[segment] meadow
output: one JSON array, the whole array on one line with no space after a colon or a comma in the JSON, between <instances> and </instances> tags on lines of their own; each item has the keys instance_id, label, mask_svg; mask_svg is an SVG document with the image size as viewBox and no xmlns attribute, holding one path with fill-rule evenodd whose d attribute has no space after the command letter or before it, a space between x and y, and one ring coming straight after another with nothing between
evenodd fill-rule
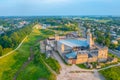
<instances>
[{"instance_id":1,"label":"meadow","mask_svg":"<svg viewBox=\"0 0 120 80\"><path fill-rule=\"evenodd\" d=\"M39 51L39 41L44 39L52 35L53 34L48 35L50 34L46 34L42 33L46 31L42 30L43 32L40 32L42 31L34 28L33 29L33 30L26 40L24 42L20 48L11 54L1 59L0 60L0 80L13 80L15 75L17 72L28 59L30 56L30 48L33 47L34 57L34 58L23 70L19 72L19 74L16 79L19 80L36 80L40 79L55 80L56 78L56 76L51 72L50 71L42 61L40 57L39 56L40 52ZM37 24L36 26L38 26Z\"/></svg>"}]
</instances>

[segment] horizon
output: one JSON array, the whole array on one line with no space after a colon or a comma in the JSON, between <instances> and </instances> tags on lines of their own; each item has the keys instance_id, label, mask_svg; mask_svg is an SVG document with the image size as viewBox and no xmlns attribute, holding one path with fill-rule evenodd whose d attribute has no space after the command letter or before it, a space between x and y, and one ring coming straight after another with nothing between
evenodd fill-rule
<instances>
[{"instance_id":1,"label":"horizon","mask_svg":"<svg viewBox=\"0 0 120 80\"><path fill-rule=\"evenodd\" d=\"M119 6L120 1L116 0L86 0L82 1L84 0L35 0L37 1L31 0L25 0L27 1L21 0L1 0L0 3L0 7L1 11L0 16L94 16L92 15L99 16L119 16L120 14L120 13L119 9L120 5Z\"/></svg>"}]
</instances>

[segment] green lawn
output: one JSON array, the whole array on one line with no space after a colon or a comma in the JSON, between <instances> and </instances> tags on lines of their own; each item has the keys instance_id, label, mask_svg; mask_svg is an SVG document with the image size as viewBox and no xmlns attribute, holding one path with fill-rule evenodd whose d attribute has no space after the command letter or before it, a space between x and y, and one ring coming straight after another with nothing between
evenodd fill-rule
<instances>
[{"instance_id":1,"label":"green lawn","mask_svg":"<svg viewBox=\"0 0 120 80\"><path fill-rule=\"evenodd\" d=\"M34 45L37 42L39 42L39 40L45 39L45 38L49 36L50 35L43 35L43 33L41 33L41 32L37 30L33 30L33 31L28 37L19 49L13 53L1 59L0 60L0 80L13 80L15 73L19 70L23 63L27 60L30 55L30 47ZM26 69L22 71L24 72L21 72L17 79L18 80L38 80L38 78L45 78L50 80L54 80L55 79L55 75L50 72L40 59L39 57L38 59L38 63L35 63L34 60L25 68ZM39 53L34 52L37 54ZM38 65L35 65L36 64Z\"/></svg>"},{"instance_id":2,"label":"green lawn","mask_svg":"<svg viewBox=\"0 0 120 80\"><path fill-rule=\"evenodd\" d=\"M12 80L14 75L16 72L27 59L29 55L29 48L31 43L28 41L24 42L23 45L19 48L20 49L16 51L8 56L4 57L5 58L0 59L0 80Z\"/></svg>"},{"instance_id":3,"label":"green lawn","mask_svg":"<svg viewBox=\"0 0 120 80\"><path fill-rule=\"evenodd\" d=\"M76 64L77 66L84 69L89 69L83 64Z\"/></svg>"},{"instance_id":4,"label":"green lawn","mask_svg":"<svg viewBox=\"0 0 120 80\"><path fill-rule=\"evenodd\" d=\"M18 80L34 80L43 79L52 80L56 80L56 76L48 70L48 69L39 57L37 64L35 61L33 61L22 71L20 73L17 79Z\"/></svg>"},{"instance_id":5,"label":"green lawn","mask_svg":"<svg viewBox=\"0 0 120 80\"><path fill-rule=\"evenodd\" d=\"M106 79L107 80L120 80L120 66L118 67L114 67L104 70L100 71L100 72Z\"/></svg>"},{"instance_id":6,"label":"green lawn","mask_svg":"<svg viewBox=\"0 0 120 80\"><path fill-rule=\"evenodd\" d=\"M100 72L106 79L107 80L120 80L120 66L116 67L114 67L104 70L100 71ZM113 54L109 53L109 55L108 53L109 57L113 57L118 58L119 63L120 62L120 58ZM101 67L106 67L110 65L116 64L118 63L113 63L109 64L105 64L104 66Z\"/></svg>"}]
</instances>

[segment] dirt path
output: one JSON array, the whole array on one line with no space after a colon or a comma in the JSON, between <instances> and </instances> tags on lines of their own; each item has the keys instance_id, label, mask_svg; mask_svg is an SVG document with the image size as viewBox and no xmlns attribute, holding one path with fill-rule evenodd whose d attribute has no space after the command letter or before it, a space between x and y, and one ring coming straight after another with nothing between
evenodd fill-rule
<instances>
[{"instance_id":1,"label":"dirt path","mask_svg":"<svg viewBox=\"0 0 120 80\"><path fill-rule=\"evenodd\" d=\"M10 52L9 52L6 54L0 57L1 60L2 58L7 56L11 54L17 50L17 49L21 47L21 46L28 36L26 36L21 42L18 46L17 48Z\"/></svg>"},{"instance_id":2,"label":"dirt path","mask_svg":"<svg viewBox=\"0 0 120 80\"><path fill-rule=\"evenodd\" d=\"M13 80L17 80L17 78L20 72L24 70L27 65L34 59L34 53L33 49L34 45L40 41L41 40L36 40L33 46L30 47L30 56L26 62L24 62L24 63L21 67L16 73ZM52 71L51 67L47 64L46 63L42 58L42 60L46 66L47 66L50 71L56 75L58 74L53 70Z\"/></svg>"},{"instance_id":3,"label":"dirt path","mask_svg":"<svg viewBox=\"0 0 120 80\"><path fill-rule=\"evenodd\" d=\"M24 70L25 67L33 60L34 56L33 47L30 47L30 56L26 62L24 62L24 63L21 67L16 73L13 80L17 80L17 78L19 74L22 70Z\"/></svg>"},{"instance_id":4,"label":"dirt path","mask_svg":"<svg viewBox=\"0 0 120 80\"><path fill-rule=\"evenodd\" d=\"M104 80L104 77L101 76L98 72L99 71L94 70L90 70L82 69L75 65L69 66L65 65L61 58L60 57L57 53L53 51L54 56L59 62L62 68L62 70L61 70L59 75L57 76L57 80Z\"/></svg>"}]
</instances>

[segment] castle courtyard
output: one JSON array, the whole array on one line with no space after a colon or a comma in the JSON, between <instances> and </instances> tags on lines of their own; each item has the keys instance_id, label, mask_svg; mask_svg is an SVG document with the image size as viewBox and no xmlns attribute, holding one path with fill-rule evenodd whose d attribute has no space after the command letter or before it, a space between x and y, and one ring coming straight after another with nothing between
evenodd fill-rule
<instances>
[{"instance_id":1,"label":"castle courtyard","mask_svg":"<svg viewBox=\"0 0 120 80\"><path fill-rule=\"evenodd\" d=\"M62 68L62 70L61 70L59 75L57 76L57 80L105 80L103 76L102 76L95 70L90 70L82 69L78 67L75 65L69 66L65 64L57 53L53 51L53 53L54 57L58 60Z\"/></svg>"}]
</instances>

